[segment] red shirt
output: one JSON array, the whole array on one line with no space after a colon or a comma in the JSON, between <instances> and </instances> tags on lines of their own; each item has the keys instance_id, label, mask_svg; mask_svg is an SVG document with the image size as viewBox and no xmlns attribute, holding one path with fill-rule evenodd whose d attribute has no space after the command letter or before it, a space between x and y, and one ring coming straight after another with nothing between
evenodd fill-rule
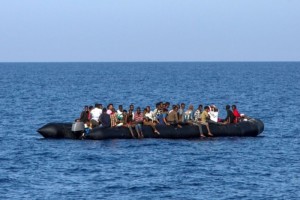
<instances>
[{"instance_id":1,"label":"red shirt","mask_svg":"<svg viewBox=\"0 0 300 200\"><path fill-rule=\"evenodd\" d=\"M234 123L237 123L239 118L240 118L240 114L237 109L234 109L233 112L234 117L235 115Z\"/></svg>"},{"instance_id":2,"label":"red shirt","mask_svg":"<svg viewBox=\"0 0 300 200\"><path fill-rule=\"evenodd\" d=\"M143 122L143 118L144 118L142 113L138 114L137 111L134 115L134 121L137 122Z\"/></svg>"}]
</instances>

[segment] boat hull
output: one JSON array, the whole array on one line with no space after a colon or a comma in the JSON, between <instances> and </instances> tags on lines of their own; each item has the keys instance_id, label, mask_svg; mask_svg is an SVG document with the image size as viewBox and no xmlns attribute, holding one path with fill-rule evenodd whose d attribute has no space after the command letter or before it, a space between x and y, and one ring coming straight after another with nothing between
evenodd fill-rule
<instances>
[{"instance_id":1,"label":"boat hull","mask_svg":"<svg viewBox=\"0 0 300 200\"><path fill-rule=\"evenodd\" d=\"M264 125L262 121L258 119L249 119L248 121L244 121L236 124L228 124L226 125L218 123L210 123L209 126L211 131L215 137L254 137L262 133L264 129ZM200 130L199 126L186 124L181 127L183 128L178 128L171 126L167 126L157 125L156 127L160 134L158 135L154 132L150 126L144 126L142 127L144 138L160 138L179 139L183 139L200 138ZM71 132L72 123L49 123L37 130L42 136L46 138L67 139L77 139L81 138L82 134L81 132ZM97 140L114 139L129 139L133 138L131 135L130 130L126 127L122 127L104 128L98 127L91 130L89 134L85 135L85 139ZM202 125L201 128L204 135L207 135L208 132L206 126ZM136 137L138 135L133 127L133 132Z\"/></svg>"}]
</instances>

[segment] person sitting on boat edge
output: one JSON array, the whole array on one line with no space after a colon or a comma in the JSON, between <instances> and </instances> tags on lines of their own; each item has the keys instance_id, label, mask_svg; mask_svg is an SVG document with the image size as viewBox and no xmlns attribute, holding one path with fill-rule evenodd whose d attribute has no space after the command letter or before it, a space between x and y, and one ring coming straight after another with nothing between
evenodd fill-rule
<instances>
[{"instance_id":1,"label":"person sitting on boat edge","mask_svg":"<svg viewBox=\"0 0 300 200\"><path fill-rule=\"evenodd\" d=\"M174 108L168 113L167 118L167 122L171 125L175 127L182 128L180 124L178 124L179 120L178 119L178 106L176 105L171 106Z\"/></svg>"},{"instance_id":2,"label":"person sitting on boat edge","mask_svg":"<svg viewBox=\"0 0 300 200\"><path fill-rule=\"evenodd\" d=\"M218 108L214 105L209 106L210 109L208 113L210 117L210 120L216 122L218 122Z\"/></svg>"},{"instance_id":3,"label":"person sitting on boat edge","mask_svg":"<svg viewBox=\"0 0 300 200\"><path fill-rule=\"evenodd\" d=\"M107 114L111 115L112 111L114 107L112 103L111 103L107 105Z\"/></svg>"},{"instance_id":4,"label":"person sitting on boat edge","mask_svg":"<svg viewBox=\"0 0 300 200\"><path fill-rule=\"evenodd\" d=\"M161 114L162 110L161 105L160 107L161 103L159 102L157 103L156 103L155 107L156 105L156 107L153 112L153 114L156 118Z\"/></svg>"},{"instance_id":5,"label":"person sitting on boat edge","mask_svg":"<svg viewBox=\"0 0 300 200\"><path fill-rule=\"evenodd\" d=\"M203 106L204 105L200 104L194 114L194 119L197 123L198 122L201 120L201 117Z\"/></svg>"},{"instance_id":6,"label":"person sitting on boat edge","mask_svg":"<svg viewBox=\"0 0 300 200\"><path fill-rule=\"evenodd\" d=\"M87 123L85 122L89 121L89 108L86 104L86 106L84 106L84 108L80 115L80 116L79 120L84 123Z\"/></svg>"},{"instance_id":7,"label":"person sitting on boat edge","mask_svg":"<svg viewBox=\"0 0 300 200\"><path fill-rule=\"evenodd\" d=\"M170 103L171 102L166 102L162 105L165 105L163 107L167 109L169 109Z\"/></svg>"},{"instance_id":8,"label":"person sitting on boat edge","mask_svg":"<svg viewBox=\"0 0 300 200\"><path fill-rule=\"evenodd\" d=\"M112 107L111 111L112 111L110 115L111 123L111 127L113 127L117 126L117 120L118 122L117 117L117 113L114 107L113 109Z\"/></svg>"},{"instance_id":9,"label":"person sitting on boat edge","mask_svg":"<svg viewBox=\"0 0 300 200\"><path fill-rule=\"evenodd\" d=\"M144 117L143 124L146 125L151 126L155 134L156 133L158 135L160 134L158 130L157 130L155 126L159 123L155 117L154 117L153 113L150 108L150 106L147 106L144 113Z\"/></svg>"},{"instance_id":10,"label":"person sitting on boat edge","mask_svg":"<svg viewBox=\"0 0 300 200\"><path fill-rule=\"evenodd\" d=\"M184 123L185 121L184 117L185 107L185 103L181 103L180 105L180 109L178 111L178 116L179 122L180 122Z\"/></svg>"},{"instance_id":11,"label":"person sitting on boat edge","mask_svg":"<svg viewBox=\"0 0 300 200\"><path fill-rule=\"evenodd\" d=\"M168 110L165 108L163 108L163 110L161 114L159 115L158 116L159 124L162 125L171 125L167 122L167 118L166 120L168 114Z\"/></svg>"},{"instance_id":12,"label":"person sitting on boat edge","mask_svg":"<svg viewBox=\"0 0 300 200\"><path fill-rule=\"evenodd\" d=\"M130 111L134 119L134 104L130 104L128 111L128 114Z\"/></svg>"},{"instance_id":13,"label":"person sitting on boat edge","mask_svg":"<svg viewBox=\"0 0 300 200\"><path fill-rule=\"evenodd\" d=\"M111 126L111 119L109 114L107 114L107 109L105 108L103 108L102 113L100 116L99 120L101 123L101 127L106 128L112 127Z\"/></svg>"},{"instance_id":14,"label":"person sitting on boat edge","mask_svg":"<svg viewBox=\"0 0 300 200\"><path fill-rule=\"evenodd\" d=\"M121 105L118 106L117 115L117 119L120 120L123 118L123 106Z\"/></svg>"},{"instance_id":15,"label":"person sitting on boat edge","mask_svg":"<svg viewBox=\"0 0 300 200\"><path fill-rule=\"evenodd\" d=\"M132 110L129 110L127 115L126 116L126 124L128 128L130 131L132 138L136 138L133 132L132 127L136 126L134 124L134 119L133 115Z\"/></svg>"},{"instance_id":16,"label":"person sitting on boat edge","mask_svg":"<svg viewBox=\"0 0 300 200\"><path fill-rule=\"evenodd\" d=\"M192 104L190 104L187 110L186 110L184 114L184 118L185 122L189 123L190 125L192 123L193 119L193 112L194 108Z\"/></svg>"},{"instance_id":17,"label":"person sitting on boat edge","mask_svg":"<svg viewBox=\"0 0 300 200\"><path fill-rule=\"evenodd\" d=\"M134 115L134 123L136 131L138 135L138 138L142 138L143 136L142 128L142 124L144 119L143 113L141 112L141 108L139 107L137 107L137 110L135 114Z\"/></svg>"},{"instance_id":18,"label":"person sitting on boat edge","mask_svg":"<svg viewBox=\"0 0 300 200\"><path fill-rule=\"evenodd\" d=\"M203 125L205 125L208 131L208 135L210 136L214 136L213 135L210 130L208 120L210 120L210 117L208 113L209 111L209 106L205 106L204 109L204 110L201 115L201 119L200 123ZM200 136L203 137L203 135Z\"/></svg>"}]
</instances>

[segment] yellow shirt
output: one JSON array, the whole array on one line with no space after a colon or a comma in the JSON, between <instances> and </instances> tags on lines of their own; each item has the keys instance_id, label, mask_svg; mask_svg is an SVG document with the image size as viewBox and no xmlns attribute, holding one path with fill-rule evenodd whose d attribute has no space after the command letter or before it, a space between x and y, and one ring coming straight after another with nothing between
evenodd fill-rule
<instances>
[{"instance_id":1,"label":"yellow shirt","mask_svg":"<svg viewBox=\"0 0 300 200\"><path fill-rule=\"evenodd\" d=\"M201 115L201 122L206 122L208 117L209 117L208 112L205 110L204 110Z\"/></svg>"}]
</instances>

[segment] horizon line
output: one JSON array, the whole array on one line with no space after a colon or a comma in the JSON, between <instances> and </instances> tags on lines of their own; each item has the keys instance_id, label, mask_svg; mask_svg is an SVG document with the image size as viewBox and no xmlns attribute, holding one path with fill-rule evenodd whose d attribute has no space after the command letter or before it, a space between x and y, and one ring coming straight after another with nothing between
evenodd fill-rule
<instances>
[{"instance_id":1,"label":"horizon line","mask_svg":"<svg viewBox=\"0 0 300 200\"><path fill-rule=\"evenodd\" d=\"M262 62L260 63L273 62L300 62L300 60L298 61L287 61L283 60L279 61L269 60L270 61L265 60L267 61L0 61L0 63L224 63L228 62L233 63L257 63Z\"/></svg>"}]
</instances>

